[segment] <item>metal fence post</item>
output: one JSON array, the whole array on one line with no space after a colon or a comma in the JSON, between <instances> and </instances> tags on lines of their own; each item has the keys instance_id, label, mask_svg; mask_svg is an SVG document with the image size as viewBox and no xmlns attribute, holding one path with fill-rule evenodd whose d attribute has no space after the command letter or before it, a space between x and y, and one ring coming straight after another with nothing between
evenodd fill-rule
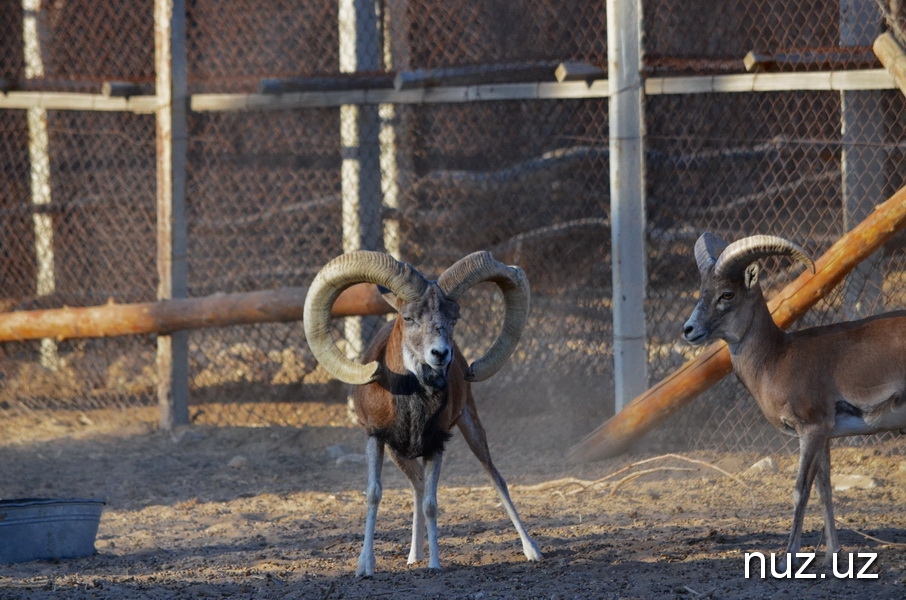
<instances>
[{"instance_id":1,"label":"metal fence post","mask_svg":"<svg viewBox=\"0 0 906 600\"><path fill-rule=\"evenodd\" d=\"M642 122L641 41L640 0L607 0L608 76L610 89L609 114L610 180L612 236L613 303L615 412L619 412L622 407L647 388L647 358L644 302L646 293L646 257Z\"/></svg>"},{"instance_id":2,"label":"metal fence post","mask_svg":"<svg viewBox=\"0 0 906 600\"><path fill-rule=\"evenodd\" d=\"M876 91L842 91L841 96L842 140L843 148L841 156L844 230L848 231L865 219L884 198L884 169L886 154L884 147L884 119L880 93ZM883 274L879 268L883 249L855 268L847 278L844 287L844 309L848 319L860 318L876 312L881 307L875 306L882 298ZM880 31L881 17L875 0L840 0L840 28L841 46L871 46Z\"/></svg>"},{"instance_id":3,"label":"metal fence post","mask_svg":"<svg viewBox=\"0 0 906 600\"><path fill-rule=\"evenodd\" d=\"M378 105L341 105L340 110L340 133L343 156L341 173L343 252L382 249L381 190L381 161L380 140L381 123ZM379 27L376 4L373 0L341 0L339 4L339 67L341 72L375 71L380 68L382 47L379 41ZM370 333L380 321L374 317L352 317L345 320L345 338L348 344L347 354L350 358L360 359ZM351 396L348 400L350 416L354 415Z\"/></svg>"},{"instance_id":4,"label":"metal fence post","mask_svg":"<svg viewBox=\"0 0 906 600\"><path fill-rule=\"evenodd\" d=\"M185 210L188 94L186 72L186 12L184 0L155 0L155 44L157 109L156 114L157 158L157 235L158 299L184 298L188 296L187 273L187 228ZM188 424L188 331L182 331L157 337L158 398L161 410L160 419L161 428L167 430L179 425Z\"/></svg>"},{"instance_id":5,"label":"metal fence post","mask_svg":"<svg viewBox=\"0 0 906 600\"><path fill-rule=\"evenodd\" d=\"M401 146L399 142L400 137L408 133L412 110L405 106L387 103L379 106L381 122L381 164L383 199L383 206L392 211L399 211L400 190L407 189L412 171L411 156L405 144ZM409 0L390 0L384 4L382 16L384 36L383 43L383 52L385 67L391 71L405 71L411 68L410 52L408 32L410 27L408 9ZM392 255L401 258L398 217L385 220L383 227L384 249Z\"/></svg>"},{"instance_id":6,"label":"metal fence post","mask_svg":"<svg viewBox=\"0 0 906 600\"><path fill-rule=\"evenodd\" d=\"M31 172L31 202L36 207L47 207L52 201L48 126L46 108L33 107L26 110L29 134L29 157ZM52 214L36 209L33 215L34 245L36 264L36 282L35 291L37 296L46 296L54 293L56 288L54 248L54 226ZM39 0L23 0L23 34L25 70L26 79L45 77L44 57L47 43L47 29L44 24ZM45 338L40 341L40 363L44 368L55 370L58 366L58 346L55 339Z\"/></svg>"}]
</instances>

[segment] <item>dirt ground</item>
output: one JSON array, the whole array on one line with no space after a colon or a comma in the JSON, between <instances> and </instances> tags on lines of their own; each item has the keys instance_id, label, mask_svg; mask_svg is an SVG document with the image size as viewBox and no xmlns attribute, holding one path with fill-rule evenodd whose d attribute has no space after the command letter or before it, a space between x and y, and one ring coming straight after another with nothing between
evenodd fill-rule
<instances>
[{"instance_id":1,"label":"dirt ground","mask_svg":"<svg viewBox=\"0 0 906 600\"><path fill-rule=\"evenodd\" d=\"M377 522L377 573L371 580L353 577L364 522L364 435L346 420L344 402L302 402L305 426L233 428L194 426L172 433L156 432L154 409L7 416L0 427L0 497L100 498L106 500L93 557L57 561L40 561L0 566L0 599L98 598L102 599L261 598L351 599L364 598L609 598L729 598L906 598L906 446L900 441L883 447L834 449L834 477L865 474L875 486L835 492L844 553L877 553L866 572L878 578L836 578L831 571L809 566L810 580L744 574L745 552L778 552L783 548L790 519L795 457L787 453L773 455L778 470L754 472L747 469L765 456L754 454L686 453L689 460L639 453L593 464L571 465L564 462L566 450L597 424L566 411L533 412L479 398L480 409L496 464L509 483L514 502L546 557L541 563L525 562L516 534L475 459L458 435L448 446L439 494L442 572L429 572L424 565L407 566L411 500L404 478L389 461L384 468L384 496ZM806 518L806 552L819 542L820 512L813 501ZM855 555L856 572L867 561Z\"/></svg>"}]
</instances>

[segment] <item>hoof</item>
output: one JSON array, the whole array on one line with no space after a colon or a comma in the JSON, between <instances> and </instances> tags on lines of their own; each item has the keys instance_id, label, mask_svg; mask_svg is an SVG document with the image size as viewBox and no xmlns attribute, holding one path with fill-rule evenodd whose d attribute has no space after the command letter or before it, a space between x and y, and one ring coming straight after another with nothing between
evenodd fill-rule
<instances>
[{"instance_id":1,"label":"hoof","mask_svg":"<svg viewBox=\"0 0 906 600\"><path fill-rule=\"evenodd\" d=\"M544 557L537 544L533 540L530 545L523 545L523 552L529 562L537 562L542 561Z\"/></svg>"},{"instance_id":2,"label":"hoof","mask_svg":"<svg viewBox=\"0 0 906 600\"><path fill-rule=\"evenodd\" d=\"M830 569L834 565L834 561L835 557L839 557L840 549L834 551L827 551L823 560L822 565L823 568Z\"/></svg>"},{"instance_id":3,"label":"hoof","mask_svg":"<svg viewBox=\"0 0 906 600\"><path fill-rule=\"evenodd\" d=\"M374 576L375 568L375 562L373 558L370 560L364 557L360 557L358 563L357 569L355 574L356 578L370 578Z\"/></svg>"}]
</instances>

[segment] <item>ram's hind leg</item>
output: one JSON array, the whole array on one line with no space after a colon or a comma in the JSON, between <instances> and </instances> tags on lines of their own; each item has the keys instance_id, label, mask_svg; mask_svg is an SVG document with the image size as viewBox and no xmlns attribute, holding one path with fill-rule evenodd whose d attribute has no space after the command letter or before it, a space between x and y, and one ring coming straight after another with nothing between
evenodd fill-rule
<instances>
[{"instance_id":1,"label":"ram's hind leg","mask_svg":"<svg viewBox=\"0 0 906 600\"><path fill-rule=\"evenodd\" d=\"M833 556L841 550L834 518L831 478L830 447L830 441L826 440L823 448L816 459L816 472L815 485L822 503L823 516L825 525L826 545L826 553L824 561L824 566L830 566L833 561Z\"/></svg>"},{"instance_id":2,"label":"ram's hind leg","mask_svg":"<svg viewBox=\"0 0 906 600\"><path fill-rule=\"evenodd\" d=\"M424 497L424 486L423 467L417 460L401 458L390 449L390 457L406 476L409 481L413 496L413 515L411 543L408 564L413 564L424 559L424 542L426 535L426 525L422 506Z\"/></svg>"},{"instance_id":3,"label":"ram's hind leg","mask_svg":"<svg viewBox=\"0 0 906 600\"><path fill-rule=\"evenodd\" d=\"M492 462L485 432L479 420L473 404L469 402L457 424L470 448L481 463L489 477L507 513L515 527L522 543L523 553L529 561L540 561L543 557L537 544L528 534L509 495L507 485L505 481Z\"/></svg>"}]
</instances>

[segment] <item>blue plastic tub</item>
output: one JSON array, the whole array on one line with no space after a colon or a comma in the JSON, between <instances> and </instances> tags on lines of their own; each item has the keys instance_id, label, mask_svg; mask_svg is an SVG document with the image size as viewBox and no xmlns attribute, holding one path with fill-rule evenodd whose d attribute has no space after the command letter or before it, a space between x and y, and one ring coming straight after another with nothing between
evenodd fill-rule
<instances>
[{"instance_id":1,"label":"blue plastic tub","mask_svg":"<svg viewBox=\"0 0 906 600\"><path fill-rule=\"evenodd\" d=\"M59 559L89 556L95 553L95 541L104 502L100 500L80 499L62 500L56 499L27 498L0 500L0 563L12 563L43 559Z\"/></svg>"}]
</instances>

